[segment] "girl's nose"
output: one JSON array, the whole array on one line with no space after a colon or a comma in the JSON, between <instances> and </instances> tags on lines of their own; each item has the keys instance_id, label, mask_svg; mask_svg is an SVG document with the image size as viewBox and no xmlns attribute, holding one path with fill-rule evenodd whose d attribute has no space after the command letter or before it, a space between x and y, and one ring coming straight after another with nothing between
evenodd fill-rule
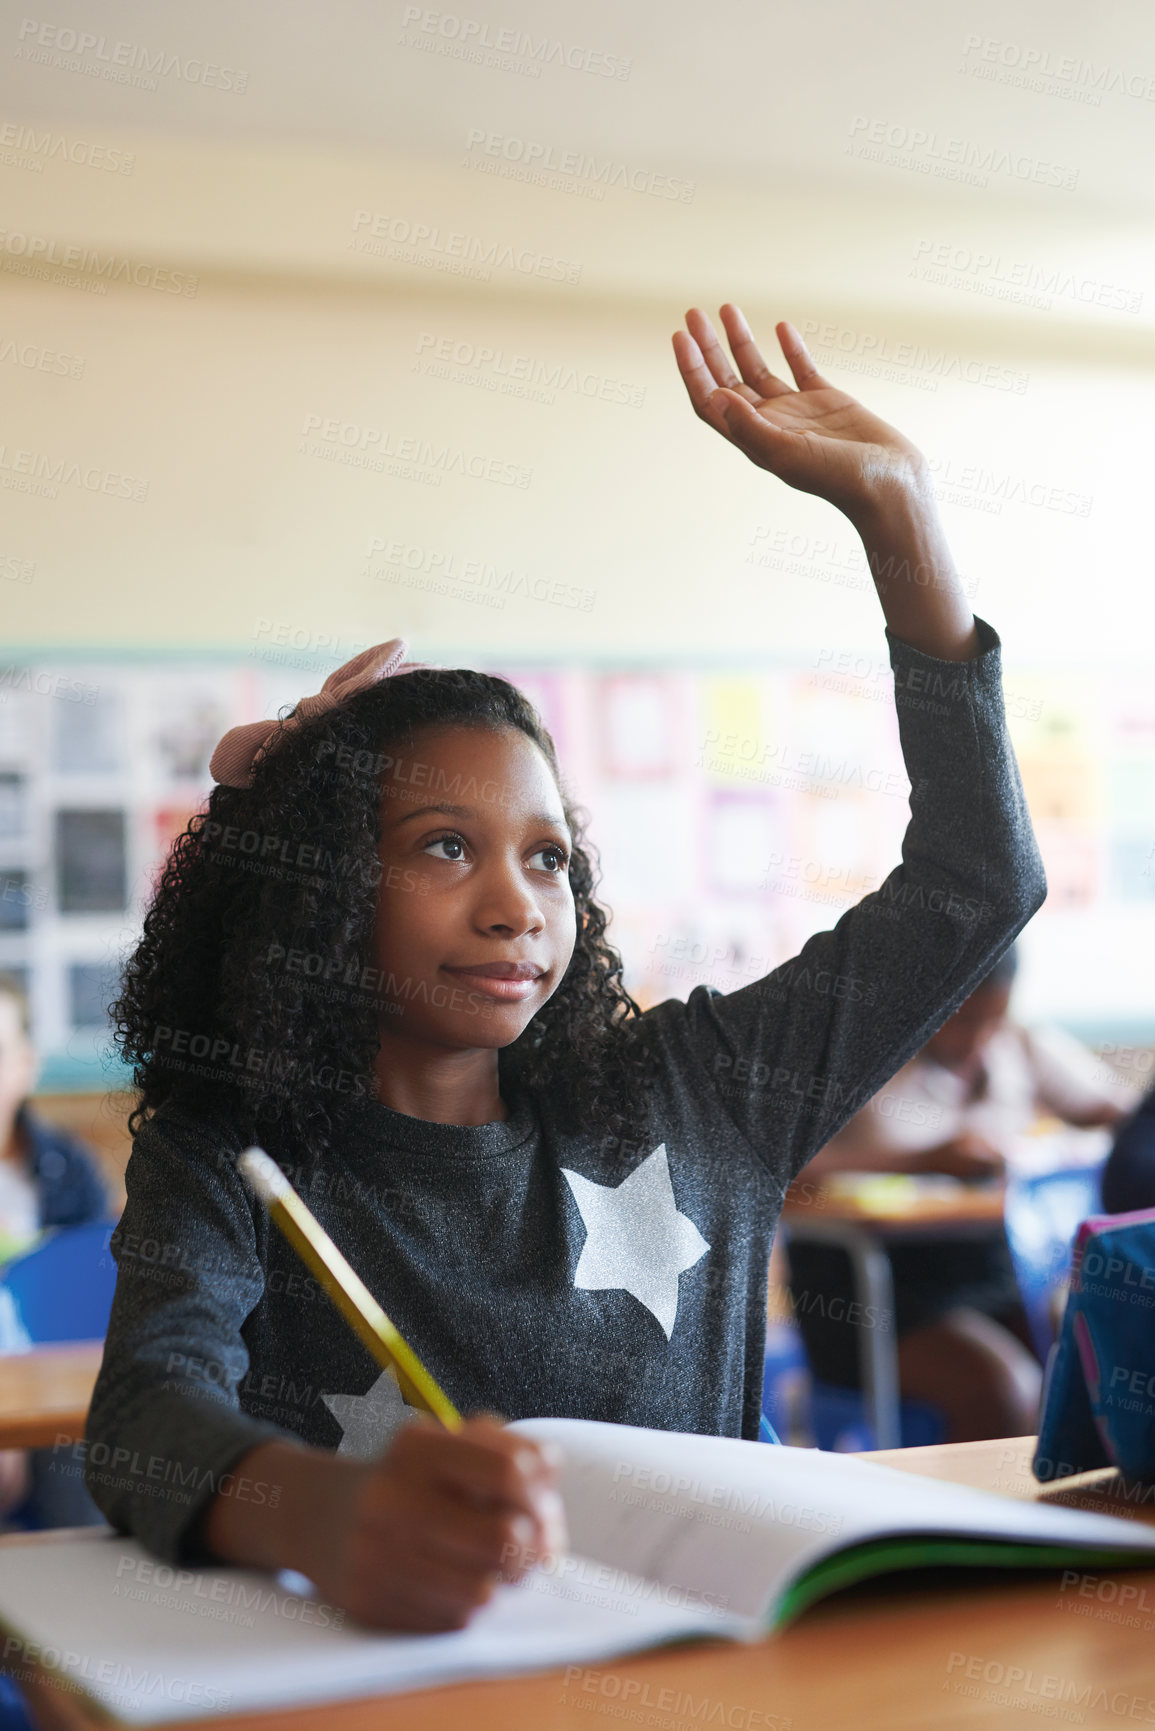
<instances>
[{"instance_id":1,"label":"girl's nose","mask_svg":"<svg viewBox=\"0 0 1155 1731\"><path fill-rule=\"evenodd\" d=\"M478 923L489 928L519 932L540 929L544 922L540 906L529 885L525 881L519 865L515 873L497 866L481 888L477 913Z\"/></svg>"}]
</instances>

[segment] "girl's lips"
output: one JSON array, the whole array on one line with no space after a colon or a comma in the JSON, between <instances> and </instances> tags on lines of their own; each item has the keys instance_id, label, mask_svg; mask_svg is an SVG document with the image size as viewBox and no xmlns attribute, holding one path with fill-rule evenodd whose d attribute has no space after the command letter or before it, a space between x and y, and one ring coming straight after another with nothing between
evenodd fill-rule
<instances>
[{"instance_id":1,"label":"girl's lips","mask_svg":"<svg viewBox=\"0 0 1155 1731\"><path fill-rule=\"evenodd\" d=\"M482 993L495 999L505 1001L522 1001L533 993L543 975L530 979L519 979L501 978L465 969L447 967L446 971L465 981Z\"/></svg>"}]
</instances>

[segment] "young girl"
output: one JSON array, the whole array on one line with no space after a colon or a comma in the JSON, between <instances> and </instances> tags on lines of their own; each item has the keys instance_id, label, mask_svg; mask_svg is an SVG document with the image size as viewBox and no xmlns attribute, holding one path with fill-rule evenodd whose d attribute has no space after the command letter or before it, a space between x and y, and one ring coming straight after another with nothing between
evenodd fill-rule
<instances>
[{"instance_id":1,"label":"young girl","mask_svg":"<svg viewBox=\"0 0 1155 1731\"><path fill-rule=\"evenodd\" d=\"M212 760L219 787L175 845L115 1011L140 1090L124 1214L113 1240L120 1278L88 1425L86 1483L109 1520L165 1560L297 1568L364 1624L411 1631L456 1628L532 1555L565 1544L553 1460L492 1416L559 1415L753 1439L759 1435L768 1255L785 1188L808 1160L953 1012L1045 899L1045 883L1003 717L999 637L968 610L938 523L926 463L910 442L819 376L793 327L776 327L797 390L770 374L737 307L721 309L737 372L697 308L673 344L694 411L754 463L841 508L862 536L885 613L912 809L900 864L880 887L768 977L726 996L704 986L641 1014L622 984L582 826L537 713L510 683L475 671L397 667L403 644L366 652L284 721L232 730ZM254 1140L270 1151L468 1421L455 1435L407 1415L390 1372L383 1374L248 1192L233 1161Z\"/></svg>"}]
</instances>

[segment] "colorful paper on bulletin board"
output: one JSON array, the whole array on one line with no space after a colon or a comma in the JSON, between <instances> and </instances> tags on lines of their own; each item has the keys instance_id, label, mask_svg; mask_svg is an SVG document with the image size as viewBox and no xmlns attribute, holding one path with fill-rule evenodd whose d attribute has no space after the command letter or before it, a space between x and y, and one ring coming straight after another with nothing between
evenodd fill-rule
<instances>
[{"instance_id":1,"label":"colorful paper on bulletin board","mask_svg":"<svg viewBox=\"0 0 1155 1731\"><path fill-rule=\"evenodd\" d=\"M1066 824L1080 830L1094 829L1102 820L1105 800L1104 762L1108 749L1101 686L1088 677L1065 675L1015 677L1007 681L1004 695L1009 731L1018 761L1028 805L1035 823Z\"/></svg>"},{"instance_id":2,"label":"colorful paper on bulletin board","mask_svg":"<svg viewBox=\"0 0 1155 1731\"><path fill-rule=\"evenodd\" d=\"M682 748L686 719L679 710L679 693L676 681L665 674L629 673L601 676L598 709L601 739L601 763L605 776L638 780L674 777L686 770Z\"/></svg>"},{"instance_id":3,"label":"colorful paper on bulletin board","mask_svg":"<svg viewBox=\"0 0 1155 1731\"><path fill-rule=\"evenodd\" d=\"M126 813L120 809L62 809L55 812L55 850L57 874L57 903L60 913L125 912L127 905Z\"/></svg>"},{"instance_id":4,"label":"colorful paper on bulletin board","mask_svg":"<svg viewBox=\"0 0 1155 1731\"><path fill-rule=\"evenodd\" d=\"M772 856L781 845L782 829L778 801L764 793L714 789L709 790L703 836L707 865L707 887L719 895L765 896L768 892L768 877Z\"/></svg>"},{"instance_id":5,"label":"colorful paper on bulletin board","mask_svg":"<svg viewBox=\"0 0 1155 1731\"><path fill-rule=\"evenodd\" d=\"M31 713L28 694L7 688L0 691L0 760L22 760L31 748Z\"/></svg>"},{"instance_id":6,"label":"colorful paper on bulletin board","mask_svg":"<svg viewBox=\"0 0 1155 1731\"><path fill-rule=\"evenodd\" d=\"M109 1006L120 993L120 968L115 962L101 962L76 962L68 966L69 1022L76 1029L90 1028L109 1029Z\"/></svg>"},{"instance_id":7,"label":"colorful paper on bulletin board","mask_svg":"<svg viewBox=\"0 0 1155 1731\"><path fill-rule=\"evenodd\" d=\"M1016 753L1027 756L1065 756L1077 758L1094 755L1103 745L1103 717L1102 694L1099 684L1088 676L1064 675L1015 675L1004 682L1004 704L1008 728Z\"/></svg>"},{"instance_id":8,"label":"colorful paper on bulletin board","mask_svg":"<svg viewBox=\"0 0 1155 1731\"><path fill-rule=\"evenodd\" d=\"M774 719L760 680L745 676L707 675L700 680L699 724L695 747L695 761L709 783L729 787L745 785L769 785L773 773Z\"/></svg>"},{"instance_id":9,"label":"colorful paper on bulletin board","mask_svg":"<svg viewBox=\"0 0 1155 1731\"><path fill-rule=\"evenodd\" d=\"M28 872L22 868L0 869L0 932L25 931L29 923L28 911L35 899L36 893L29 881Z\"/></svg>"},{"instance_id":10,"label":"colorful paper on bulletin board","mask_svg":"<svg viewBox=\"0 0 1155 1731\"><path fill-rule=\"evenodd\" d=\"M24 835L27 824L27 798L28 786L26 776L13 772L0 772L0 837L12 837Z\"/></svg>"},{"instance_id":11,"label":"colorful paper on bulletin board","mask_svg":"<svg viewBox=\"0 0 1155 1731\"><path fill-rule=\"evenodd\" d=\"M1107 694L1107 716L1112 756L1116 758L1138 756L1155 760L1155 684L1148 682L1121 681L1117 686L1112 682Z\"/></svg>"},{"instance_id":12,"label":"colorful paper on bulletin board","mask_svg":"<svg viewBox=\"0 0 1155 1731\"><path fill-rule=\"evenodd\" d=\"M207 780L210 757L218 741L231 725L230 706L220 692L203 679L176 676L155 684L150 695L151 726L150 737L159 768L166 779L189 780Z\"/></svg>"},{"instance_id":13,"label":"colorful paper on bulletin board","mask_svg":"<svg viewBox=\"0 0 1155 1731\"><path fill-rule=\"evenodd\" d=\"M498 675L521 690L534 706L554 743L563 773L565 772L570 742L564 686L564 675L548 670L521 668Z\"/></svg>"},{"instance_id":14,"label":"colorful paper on bulletin board","mask_svg":"<svg viewBox=\"0 0 1155 1731\"><path fill-rule=\"evenodd\" d=\"M799 795L791 802L788 828L785 824L780 852L772 860L771 883L774 893L813 903L816 907L834 909L835 915L874 890L899 859L906 809L892 811L887 808L896 802L861 792L847 792L835 801L812 795Z\"/></svg>"},{"instance_id":15,"label":"colorful paper on bulletin board","mask_svg":"<svg viewBox=\"0 0 1155 1731\"><path fill-rule=\"evenodd\" d=\"M1024 791L1034 823L1060 823L1081 827L1093 827L1100 821L1102 809L1102 765L1089 757L1063 754L1031 756L1021 754L1018 759Z\"/></svg>"},{"instance_id":16,"label":"colorful paper on bulletin board","mask_svg":"<svg viewBox=\"0 0 1155 1731\"><path fill-rule=\"evenodd\" d=\"M615 912L630 905L652 909L693 903L703 891L697 845L701 829L694 784L672 778L631 781L616 777L595 788L591 800L592 820L588 836L600 853L602 880L596 893L599 901Z\"/></svg>"},{"instance_id":17,"label":"colorful paper on bulletin board","mask_svg":"<svg viewBox=\"0 0 1155 1731\"><path fill-rule=\"evenodd\" d=\"M158 808L153 812L149 844L152 860L149 869L150 881L155 885L163 874L173 843L185 830L197 807L186 804Z\"/></svg>"},{"instance_id":18,"label":"colorful paper on bulletin board","mask_svg":"<svg viewBox=\"0 0 1155 1731\"><path fill-rule=\"evenodd\" d=\"M1147 902L1155 899L1155 842L1144 840L1115 839L1109 845L1109 892L1120 900L1131 902Z\"/></svg>"},{"instance_id":19,"label":"colorful paper on bulletin board","mask_svg":"<svg viewBox=\"0 0 1155 1731\"><path fill-rule=\"evenodd\" d=\"M64 774L103 775L118 773L123 768L126 746L123 690L105 680L97 687L93 703L60 701L53 706L54 736L54 767Z\"/></svg>"},{"instance_id":20,"label":"colorful paper on bulletin board","mask_svg":"<svg viewBox=\"0 0 1155 1731\"><path fill-rule=\"evenodd\" d=\"M1091 907L1099 896L1103 877L1103 848L1095 830L1079 830L1072 826L1035 819L1033 823L1047 880L1048 895L1042 913Z\"/></svg>"},{"instance_id":21,"label":"colorful paper on bulletin board","mask_svg":"<svg viewBox=\"0 0 1155 1731\"><path fill-rule=\"evenodd\" d=\"M1114 833L1137 834L1151 834L1155 839L1155 758L1147 759L1125 758L1110 765L1107 778L1109 820Z\"/></svg>"},{"instance_id":22,"label":"colorful paper on bulletin board","mask_svg":"<svg viewBox=\"0 0 1155 1731\"><path fill-rule=\"evenodd\" d=\"M873 657L863 656L847 660L850 667L860 671L845 674L825 669L791 677L789 703L792 740L805 743L805 750L835 759L850 753L890 770L903 768L897 729L893 675L888 663Z\"/></svg>"}]
</instances>

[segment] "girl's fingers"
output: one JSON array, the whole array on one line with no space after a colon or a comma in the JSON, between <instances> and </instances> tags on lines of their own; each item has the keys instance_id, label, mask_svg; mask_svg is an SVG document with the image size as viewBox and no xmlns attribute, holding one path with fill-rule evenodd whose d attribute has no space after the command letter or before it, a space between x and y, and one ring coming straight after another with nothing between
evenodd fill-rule
<instances>
[{"instance_id":1,"label":"girl's fingers","mask_svg":"<svg viewBox=\"0 0 1155 1731\"><path fill-rule=\"evenodd\" d=\"M457 1505L437 1510L440 1520L426 1528L424 1540L431 1552L443 1558L453 1567L481 1572L507 1569L526 1552L536 1559L548 1550L541 1527L527 1515L514 1515L463 1508Z\"/></svg>"},{"instance_id":2,"label":"girl's fingers","mask_svg":"<svg viewBox=\"0 0 1155 1731\"><path fill-rule=\"evenodd\" d=\"M763 399L791 392L791 387L771 372L753 338L748 324L740 309L728 302L720 311L734 357L744 381Z\"/></svg>"},{"instance_id":3,"label":"girl's fingers","mask_svg":"<svg viewBox=\"0 0 1155 1731\"><path fill-rule=\"evenodd\" d=\"M819 372L810 356L802 337L792 325L784 321L775 326L779 341L799 390L826 388L833 388Z\"/></svg>"},{"instance_id":4,"label":"girl's fingers","mask_svg":"<svg viewBox=\"0 0 1155 1731\"><path fill-rule=\"evenodd\" d=\"M535 1444L487 1420L470 1420L458 1434L410 1424L398 1435L387 1458L392 1471L402 1470L414 1485L423 1484L447 1488L464 1502L487 1508L498 1507L526 1514L546 1528L556 1516L553 1468Z\"/></svg>"},{"instance_id":5,"label":"girl's fingers","mask_svg":"<svg viewBox=\"0 0 1155 1731\"><path fill-rule=\"evenodd\" d=\"M706 366L697 342L685 330L674 333L673 344L678 366L695 412L724 436L729 436L721 410L725 399L720 396L713 376Z\"/></svg>"},{"instance_id":6,"label":"girl's fingers","mask_svg":"<svg viewBox=\"0 0 1155 1731\"><path fill-rule=\"evenodd\" d=\"M735 371L720 344L711 321L699 308L691 308L686 315L686 323L688 331L697 344L711 375L718 386L742 392L743 381Z\"/></svg>"},{"instance_id":7,"label":"girl's fingers","mask_svg":"<svg viewBox=\"0 0 1155 1731\"><path fill-rule=\"evenodd\" d=\"M366 1582L357 1596L358 1607L354 1614L392 1630L429 1632L462 1627L474 1610L491 1599L499 1582L499 1572L459 1568L419 1545L399 1548L389 1558L389 1578L375 1591L375 1583Z\"/></svg>"}]
</instances>

